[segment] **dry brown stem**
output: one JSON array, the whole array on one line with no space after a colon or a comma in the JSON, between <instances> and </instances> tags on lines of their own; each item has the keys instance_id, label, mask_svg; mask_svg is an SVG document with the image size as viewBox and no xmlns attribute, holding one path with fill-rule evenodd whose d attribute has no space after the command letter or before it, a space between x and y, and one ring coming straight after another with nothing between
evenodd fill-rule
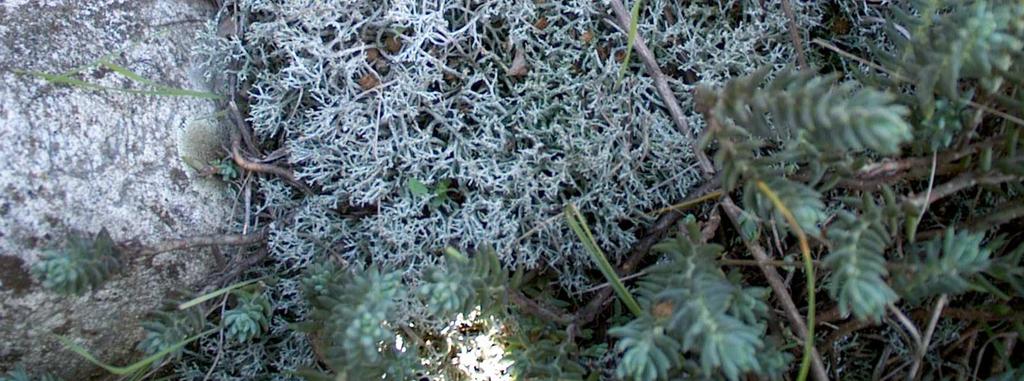
<instances>
[{"instance_id":1,"label":"dry brown stem","mask_svg":"<svg viewBox=\"0 0 1024 381\"><path fill-rule=\"evenodd\" d=\"M166 252L222 245L231 246L244 246L256 244L265 241L265 234L261 230L260 232L249 234L234 234L212 235L199 236L161 241L153 244L144 245L136 241L125 243L121 245L122 249L131 256L143 257L147 257Z\"/></svg>"}]
</instances>

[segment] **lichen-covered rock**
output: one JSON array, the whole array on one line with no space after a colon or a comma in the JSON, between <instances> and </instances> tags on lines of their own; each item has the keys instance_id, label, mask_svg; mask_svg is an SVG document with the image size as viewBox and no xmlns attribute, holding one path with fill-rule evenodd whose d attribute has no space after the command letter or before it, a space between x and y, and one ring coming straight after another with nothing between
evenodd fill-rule
<instances>
[{"instance_id":1,"label":"lichen-covered rock","mask_svg":"<svg viewBox=\"0 0 1024 381\"><path fill-rule=\"evenodd\" d=\"M229 220L230 203L223 188L212 181L197 179L183 162L182 156L208 158L210 153L201 151L219 148L216 130L206 119L214 112L214 102L195 98L138 95L112 91L93 91L53 84L18 71L58 73L93 63L104 57L158 83L178 88L202 87L190 67L190 52L198 25L210 17L212 10L202 2L179 0L62 0L40 1L6 0L0 2L0 267L0 373L22 363L31 371L51 371L68 379L87 379L97 369L58 344L53 335L64 335L87 347L104 360L122 365L137 357L133 347L142 334L138 321L159 305L169 291L197 287L215 268L211 254L200 252L170 252L145 260L136 260L104 286L78 297L66 297L45 290L28 274L31 267L47 249L59 247L72 234L94 234L105 226L115 240L139 239L143 242L223 231ZM115 88L135 88L140 86L110 70L86 69L85 81Z\"/></svg>"}]
</instances>

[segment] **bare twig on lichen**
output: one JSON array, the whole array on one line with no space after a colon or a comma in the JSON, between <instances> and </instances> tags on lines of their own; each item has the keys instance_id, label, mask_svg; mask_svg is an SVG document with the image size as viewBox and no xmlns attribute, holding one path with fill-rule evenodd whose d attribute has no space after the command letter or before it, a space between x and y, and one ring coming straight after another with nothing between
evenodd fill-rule
<instances>
[{"instance_id":1,"label":"bare twig on lichen","mask_svg":"<svg viewBox=\"0 0 1024 381\"><path fill-rule=\"evenodd\" d=\"M264 231L260 231L252 234L227 234L217 235L197 236L180 239L167 240L149 244L144 244L134 241L121 244L125 252L131 256L142 257L147 257L166 252L191 249L214 246L241 246L254 245L265 241L266 237Z\"/></svg>"}]
</instances>

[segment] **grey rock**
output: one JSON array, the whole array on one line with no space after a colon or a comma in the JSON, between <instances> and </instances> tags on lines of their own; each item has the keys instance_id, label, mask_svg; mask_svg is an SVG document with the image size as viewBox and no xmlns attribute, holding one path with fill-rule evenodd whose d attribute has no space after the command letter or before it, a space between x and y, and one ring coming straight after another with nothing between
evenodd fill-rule
<instances>
[{"instance_id":1,"label":"grey rock","mask_svg":"<svg viewBox=\"0 0 1024 381\"><path fill-rule=\"evenodd\" d=\"M64 297L45 290L28 274L31 267L47 249L57 248L71 233L94 234L105 226L116 241L135 239L145 242L222 232L229 226L231 204L227 189L213 180L202 179L182 161L183 157L209 159L221 145L216 125L210 121L216 107L213 101L186 97L149 96L110 91L95 91L58 85L16 71L58 73L93 63L103 56L159 84L195 90L203 86L190 63L189 52L201 27L214 10L202 1L166 0L0 0L0 374L21 362L32 372L50 371L66 379L88 379L103 373L59 344L54 335L63 335L88 348L102 361L123 365L140 358L133 346L143 335L139 322L174 290L195 289L218 267L209 252L169 252L144 260L130 260L131 266L98 289L79 297ZM137 84L108 70L92 68L83 78L93 83L118 88L139 88Z\"/></svg>"}]
</instances>

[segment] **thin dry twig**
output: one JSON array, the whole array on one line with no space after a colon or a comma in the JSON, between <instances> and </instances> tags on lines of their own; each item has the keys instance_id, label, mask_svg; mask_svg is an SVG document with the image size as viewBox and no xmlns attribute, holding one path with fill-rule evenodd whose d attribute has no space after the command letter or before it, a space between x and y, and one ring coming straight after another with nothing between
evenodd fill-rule
<instances>
[{"instance_id":1,"label":"thin dry twig","mask_svg":"<svg viewBox=\"0 0 1024 381\"><path fill-rule=\"evenodd\" d=\"M914 360L909 371L909 379L917 381L920 377L919 371L924 358L927 353L930 343L943 309L948 300L948 296L946 294L942 294L937 301L928 324Z\"/></svg>"},{"instance_id":2,"label":"thin dry twig","mask_svg":"<svg viewBox=\"0 0 1024 381\"><path fill-rule=\"evenodd\" d=\"M721 217L718 207L713 207L710 215L707 219L704 225L701 229L701 242L706 243L711 241L714 237L721 223Z\"/></svg>"},{"instance_id":3,"label":"thin dry twig","mask_svg":"<svg viewBox=\"0 0 1024 381\"><path fill-rule=\"evenodd\" d=\"M922 344L922 339L918 329L910 319L900 310L896 307L890 305L887 306L891 313L895 316L897 321L902 325L909 336L910 336L916 347L920 347Z\"/></svg>"},{"instance_id":4,"label":"thin dry twig","mask_svg":"<svg viewBox=\"0 0 1024 381\"><path fill-rule=\"evenodd\" d=\"M874 326L874 322L866 320L852 320L842 324L833 332L826 337L822 342L824 350L827 355L831 355L835 352L834 343L839 340L857 331L867 327Z\"/></svg>"},{"instance_id":5,"label":"thin dry twig","mask_svg":"<svg viewBox=\"0 0 1024 381\"><path fill-rule=\"evenodd\" d=\"M968 172L962 174L951 180L934 188L935 189L923 195L913 196L908 197L906 200L910 205L921 207L932 203L963 190L979 185L993 185L1018 180L1019 176L1003 174L998 172L979 173L977 172Z\"/></svg>"},{"instance_id":6,"label":"thin dry twig","mask_svg":"<svg viewBox=\"0 0 1024 381\"><path fill-rule=\"evenodd\" d=\"M232 246L244 246L251 245L263 242L266 238L264 232L260 232L249 234L235 234L213 235L198 236L179 239L167 240L148 245L143 245L136 241L134 241L122 244L122 249L134 256L143 257L147 257L166 252L180 250L223 245Z\"/></svg>"},{"instance_id":7,"label":"thin dry twig","mask_svg":"<svg viewBox=\"0 0 1024 381\"><path fill-rule=\"evenodd\" d=\"M976 380L980 379L977 376L980 368L981 362L988 347L993 341L998 339L1010 337L1018 337L1020 333L1016 332L1006 332L997 334L992 337L985 342L980 348L979 352L976 358L974 369L972 373L972 379Z\"/></svg>"},{"instance_id":8,"label":"thin dry twig","mask_svg":"<svg viewBox=\"0 0 1024 381\"><path fill-rule=\"evenodd\" d=\"M619 268L618 273L622 276L627 276L632 273L649 251L652 246L662 239L665 234L683 215L675 211L670 211L660 216L646 231L642 239L632 247L628 258ZM577 312L576 322L580 327L592 321L609 302L612 295L612 288L605 288L585 306ZM712 180L699 187L694 193L699 194L698 198L705 196L718 186L718 180Z\"/></svg>"},{"instance_id":9,"label":"thin dry twig","mask_svg":"<svg viewBox=\"0 0 1024 381\"><path fill-rule=\"evenodd\" d=\"M803 263L778 260L767 260L765 261L745 259L719 259L717 262L722 265L729 266L759 266L786 267L798 267L803 266ZM816 260L811 263L816 267L821 267L821 261ZM827 323L828 321L823 321Z\"/></svg>"},{"instance_id":10,"label":"thin dry twig","mask_svg":"<svg viewBox=\"0 0 1024 381\"><path fill-rule=\"evenodd\" d=\"M261 163L246 158L242 155L240 147L241 141L239 134L233 133L231 145L231 156L236 165L245 170L252 172L265 173L275 175L294 186L307 195L313 193L311 189L303 183L297 180L291 170L279 167L271 164ZM238 130L244 130L242 127Z\"/></svg>"},{"instance_id":11,"label":"thin dry twig","mask_svg":"<svg viewBox=\"0 0 1024 381\"><path fill-rule=\"evenodd\" d=\"M808 68L808 65L804 51L802 38L800 36L797 23L796 18L789 0L782 0L781 3L783 11L788 19L788 31L796 52L797 60L800 69L804 69Z\"/></svg>"},{"instance_id":12,"label":"thin dry twig","mask_svg":"<svg viewBox=\"0 0 1024 381\"><path fill-rule=\"evenodd\" d=\"M239 254L227 267L228 271L222 272L216 276L211 278L212 280L205 283L213 285L216 288L223 287L231 283L238 278L248 270L267 259L269 252L265 246L258 249L258 250L243 257Z\"/></svg>"},{"instance_id":13,"label":"thin dry twig","mask_svg":"<svg viewBox=\"0 0 1024 381\"><path fill-rule=\"evenodd\" d=\"M655 216L668 211L681 211L709 200L716 199L723 195L723 192L720 188L704 194L700 196L678 203L647 213L648 215Z\"/></svg>"},{"instance_id":14,"label":"thin dry twig","mask_svg":"<svg viewBox=\"0 0 1024 381\"><path fill-rule=\"evenodd\" d=\"M546 307L524 295L519 291L508 288L507 293L510 301L523 310L523 311L545 320L556 322L560 324L566 325L574 323L574 317L570 314L554 311L550 308Z\"/></svg>"},{"instance_id":15,"label":"thin dry twig","mask_svg":"<svg viewBox=\"0 0 1024 381\"><path fill-rule=\"evenodd\" d=\"M220 360L222 356L224 347L224 326L222 325L219 331L219 336L218 340L219 342L217 348L218 348L217 353L213 361L205 375L202 381L208 381ZM226 310L226 303L230 293L226 293L222 299L220 306L221 320L225 314Z\"/></svg>"},{"instance_id":16,"label":"thin dry twig","mask_svg":"<svg viewBox=\"0 0 1024 381\"><path fill-rule=\"evenodd\" d=\"M856 176L858 179L865 180L898 175L903 172L921 168L932 162L932 155L927 156L906 158L895 160L886 160L865 165L857 171ZM994 147L1005 142L1006 135L1000 134L979 142L974 143L952 152L944 151L942 156L938 158L938 167L940 168L947 164L960 160L964 158L978 153L985 149Z\"/></svg>"},{"instance_id":17,"label":"thin dry twig","mask_svg":"<svg viewBox=\"0 0 1024 381\"><path fill-rule=\"evenodd\" d=\"M934 185L935 175L937 164L937 152L933 151L931 167L931 173L929 179L927 190L925 195L925 199L930 199L931 195ZM925 203L922 207L917 218L918 222L922 220L926 214L929 203ZM916 227L915 230L916 233Z\"/></svg>"},{"instance_id":18,"label":"thin dry twig","mask_svg":"<svg viewBox=\"0 0 1024 381\"><path fill-rule=\"evenodd\" d=\"M610 282L605 282L601 284L581 291L581 293L588 293L592 292L606 288L610 286ZM645 270L644 271L640 271L627 276L624 276L619 279L622 281L631 280L645 275L649 272Z\"/></svg>"},{"instance_id":19,"label":"thin dry twig","mask_svg":"<svg viewBox=\"0 0 1024 381\"><path fill-rule=\"evenodd\" d=\"M686 141L693 141L693 135L689 127L684 114L674 93L668 83L664 74L658 65L653 53L648 47L643 37L636 34L633 47L640 59L643 63L648 74L654 82L656 89L677 128ZM630 22L630 15L620 0L611 0L610 4L619 26L625 30L629 30ZM704 153L694 147L694 152L702 171L706 174L714 174L714 167Z\"/></svg>"},{"instance_id":20,"label":"thin dry twig","mask_svg":"<svg viewBox=\"0 0 1024 381\"><path fill-rule=\"evenodd\" d=\"M636 244L632 247L630 256L619 268L618 274L625 276L631 273L649 251L651 246L658 242L664 235L683 215L677 212L669 212L661 216L647 231L644 237ZM582 326L594 320L597 316L610 301L613 291L611 288L605 288L586 305L576 313L576 324Z\"/></svg>"},{"instance_id":21,"label":"thin dry twig","mask_svg":"<svg viewBox=\"0 0 1024 381\"><path fill-rule=\"evenodd\" d=\"M984 322L999 321L1024 321L1024 312L1002 313L998 313L990 311L946 307L941 312L941 317L946 318L968 321ZM911 316L919 320L923 320L928 317L929 311L922 309L913 312Z\"/></svg>"},{"instance_id":22,"label":"thin dry twig","mask_svg":"<svg viewBox=\"0 0 1024 381\"><path fill-rule=\"evenodd\" d=\"M987 230L1003 225L1020 218L1024 218L1024 199L1019 199L1000 204L992 209L995 211L980 218L974 218L963 224L954 225L956 231L965 230L977 232ZM936 228L916 234L919 241L925 241L930 240L945 234L947 228Z\"/></svg>"},{"instance_id":23,"label":"thin dry twig","mask_svg":"<svg viewBox=\"0 0 1024 381\"><path fill-rule=\"evenodd\" d=\"M648 73L654 81L659 94L662 98L680 132L693 143L692 135L684 118L677 99L669 86L654 57L642 37L636 36L634 48L643 62ZM807 339L807 327L779 275L774 268L765 264L760 267L783 306L787 316L796 331L797 335L803 339ZM630 16L620 0L611 0L610 4L620 26L627 29L630 22ZM715 170L709 159L697 146L693 148L703 175L707 178L713 176ZM827 375L819 353L814 348L812 355L812 367L816 380L828 380ZM737 207L730 197L724 195L722 207L734 225L739 226ZM582 317L592 319L604 304L601 297L584 308ZM760 246L751 242L745 242L757 261L765 262L769 257ZM670 219L679 219L679 213L671 212L662 216L659 221ZM642 256L650 246L639 251L634 250L634 256ZM601 293L611 295L610 288Z\"/></svg>"},{"instance_id":24,"label":"thin dry twig","mask_svg":"<svg viewBox=\"0 0 1024 381\"><path fill-rule=\"evenodd\" d=\"M246 122L244 117L238 107L236 102L232 99L227 104L230 117L237 128L237 130L241 135L242 140L245 144L248 150L253 153L260 154L258 147L252 134L251 129Z\"/></svg>"},{"instance_id":25,"label":"thin dry twig","mask_svg":"<svg viewBox=\"0 0 1024 381\"><path fill-rule=\"evenodd\" d=\"M768 265L770 258L761 246L748 240L743 240L750 253L759 263L760 269L765 276L777 299L782 306L786 317L792 326L796 336L802 340L808 340L807 331L807 326L782 279L774 267ZM721 207L735 226L740 226L739 217L739 208L728 195L722 198ZM812 372L817 380L828 380L828 376L818 351L815 347L812 352Z\"/></svg>"}]
</instances>

